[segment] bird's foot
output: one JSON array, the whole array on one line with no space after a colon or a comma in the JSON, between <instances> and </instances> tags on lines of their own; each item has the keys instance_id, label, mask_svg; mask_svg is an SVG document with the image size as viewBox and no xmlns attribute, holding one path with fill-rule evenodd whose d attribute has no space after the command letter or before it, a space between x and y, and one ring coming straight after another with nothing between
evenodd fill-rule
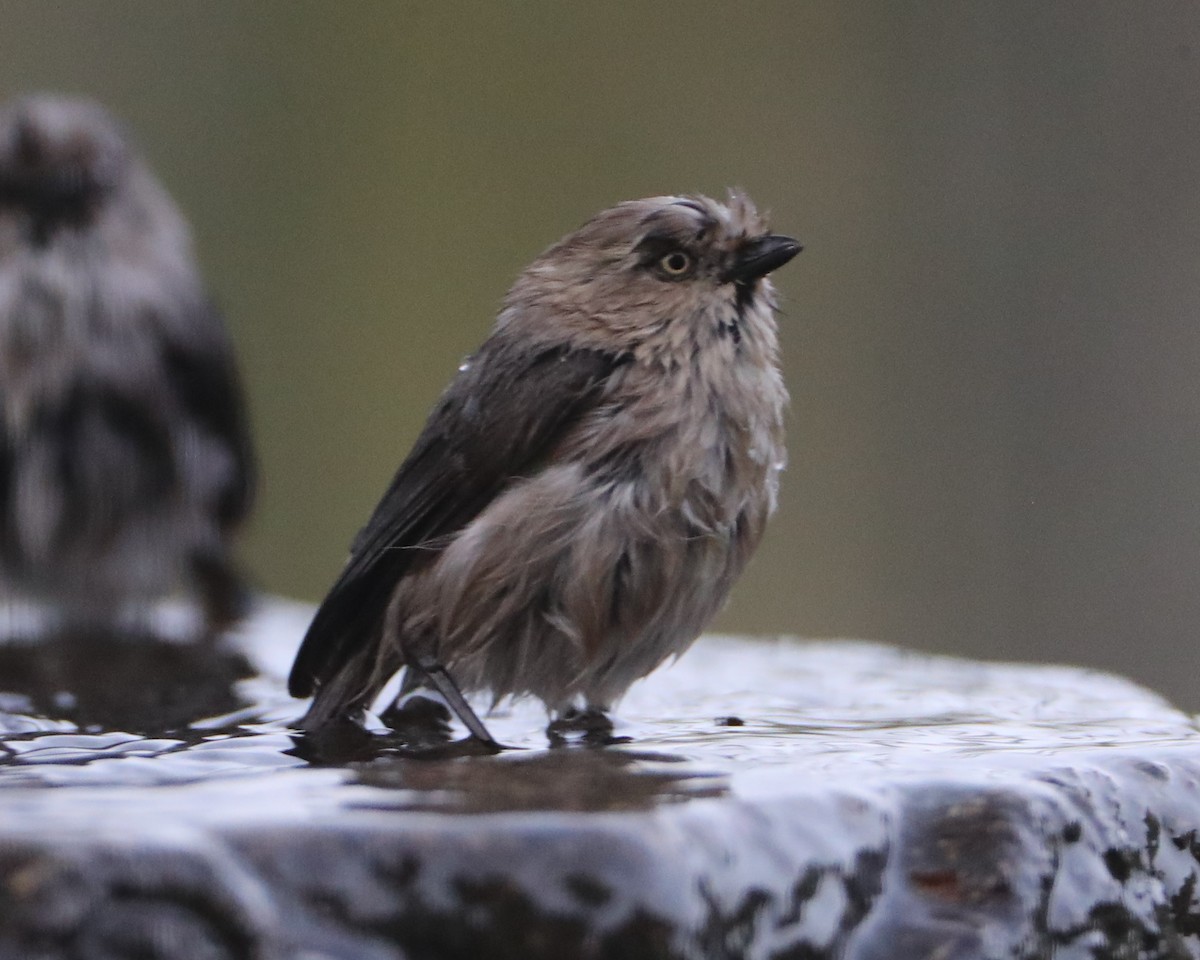
<instances>
[{"instance_id":1,"label":"bird's foot","mask_svg":"<svg viewBox=\"0 0 1200 960\"><path fill-rule=\"evenodd\" d=\"M571 708L558 714L547 727L547 736L552 747L563 747L575 744L587 746L607 746L631 741L629 737L618 737L613 735L613 722L603 709L591 707L586 709Z\"/></svg>"},{"instance_id":2,"label":"bird's foot","mask_svg":"<svg viewBox=\"0 0 1200 960\"><path fill-rule=\"evenodd\" d=\"M379 716L383 723L408 745L417 749L440 746L449 743L454 738L451 724L453 713L441 698L429 691L416 690L398 698Z\"/></svg>"},{"instance_id":3,"label":"bird's foot","mask_svg":"<svg viewBox=\"0 0 1200 960\"><path fill-rule=\"evenodd\" d=\"M370 761L381 754L381 740L350 717L338 717L318 728L292 735L293 748L287 752L303 759L315 766L342 766L348 763Z\"/></svg>"},{"instance_id":4,"label":"bird's foot","mask_svg":"<svg viewBox=\"0 0 1200 960\"><path fill-rule=\"evenodd\" d=\"M423 686L418 686L408 692L402 694L380 715L380 719L395 734L390 739L401 744L399 755L417 759L439 759L447 757L495 754L509 748L500 744L489 736L485 740L472 730L466 738L454 741L452 724L455 714L451 707L437 691Z\"/></svg>"}]
</instances>

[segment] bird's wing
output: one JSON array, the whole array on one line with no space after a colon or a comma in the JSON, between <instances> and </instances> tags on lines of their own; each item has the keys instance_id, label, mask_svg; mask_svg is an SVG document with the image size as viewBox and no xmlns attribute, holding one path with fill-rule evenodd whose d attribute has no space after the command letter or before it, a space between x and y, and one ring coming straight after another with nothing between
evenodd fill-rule
<instances>
[{"instance_id":1,"label":"bird's wing","mask_svg":"<svg viewBox=\"0 0 1200 960\"><path fill-rule=\"evenodd\" d=\"M296 657L288 683L293 696L305 696L335 675L346 660L372 643L396 583L419 557L427 557L481 512L513 479L533 471L567 429L595 402L601 387L622 359L603 352L555 347L533 352L495 334L468 363L446 391L366 526L357 536L343 572L319 608Z\"/></svg>"}]
</instances>

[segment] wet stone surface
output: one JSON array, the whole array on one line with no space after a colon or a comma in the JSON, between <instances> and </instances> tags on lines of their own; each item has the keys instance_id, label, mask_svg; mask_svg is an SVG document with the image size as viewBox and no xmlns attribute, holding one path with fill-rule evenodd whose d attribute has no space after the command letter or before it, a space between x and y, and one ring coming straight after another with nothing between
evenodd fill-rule
<instances>
[{"instance_id":1,"label":"wet stone surface","mask_svg":"<svg viewBox=\"0 0 1200 960\"><path fill-rule=\"evenodd\" d=\"M74 638L36 650L18 644L0 648L0 958L547 958L952 958L995 957L1117 958L1200 957L1200 738L1193 720L1127 680L1066 668L986 664L912 655L878 645L705 638L680 661L635 687L619 710L616 745L546 749L545 718L534 705L519 704L488 717L493 734L516 749L494 756L421 754L383 736L348 746L343 755L298 740L288 727L302 707L285 696L283 677L310 609L270 600L227 645L183 646L133 638Z\"/></svg>"}]
</instances>

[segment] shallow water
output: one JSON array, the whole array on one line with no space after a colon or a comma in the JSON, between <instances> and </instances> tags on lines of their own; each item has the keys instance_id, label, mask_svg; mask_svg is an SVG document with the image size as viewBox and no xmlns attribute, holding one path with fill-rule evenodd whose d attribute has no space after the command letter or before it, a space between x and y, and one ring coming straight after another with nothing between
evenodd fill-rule
<instances>
[{"instance_id":1,"label":"shallow water","mask_svg":"<svg viewBox=\"0 0 1200 960\"><path fill-rule=\"evenodd\" d=\"M916 655L864 643L704 637L685 657L635 686L617 712L616 745L548 747L544 713L533 703L517 703L485 718L494 736L513 748L497 755L469 754L458 741L423 750L383 731L313 742L291 729L305 706L286 696L285 675L312 608L267 599L240 632L218 646L79 637L34 647L0 647L0 764L0 955L97 959L134 956L171 958L481 956L505 943L508 956L849 957L919 956L1118 955L1134 932L1148 955L1200 928L1200 904L1194 897L1200 852L1200 736L1193 721L1153 694L1119 678L1075 669L970 662Z\"/></svg>"},{"instance_id":2,"label":"shallow water","mask_svg":"<svg viewBox=\"0 0 1200 960\"><path fill-rule=\"evenodd\" d=\"M1 648L0 661L0 814L20 830L137 821L142 828L368 815L394 809L482 812L522 810L625 810L727 795L782 795L836 780L850 787L940 773L996 778L1048 762L1045 758L1117 744L1193 748L1200 742L1195 723L1152 694L1120 678L1071 668L977 663L909 654L874 644L706 637L679 661L637 685L619 707L615 735L628 741L605 748L547 749L544 712L532 702L507 705L485 719L494 736L514 749L498 755L415 760L393 740L374 735L333 765L309 763L314 750L290 728L304 706L286 695L284 677L312 608L269 598L225 647L194 647L172 643L98 641L85 653L73 647Z\"/></svg>"}]
</instances>

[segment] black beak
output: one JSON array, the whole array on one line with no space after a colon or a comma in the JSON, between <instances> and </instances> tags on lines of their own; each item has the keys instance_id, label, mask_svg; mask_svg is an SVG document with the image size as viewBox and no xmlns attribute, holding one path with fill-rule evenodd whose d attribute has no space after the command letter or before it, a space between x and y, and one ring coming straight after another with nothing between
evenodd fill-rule
<instances>
[{"instance_id":1,"label":"black beak","mask_svg":"<svg viewBox=\"0 0 1200 960\"><path fill-rule=\"evenodd\" d=\"M735 261L725 275L725 282L748 284L770 273L790 261L803 249L801 244L789 237L780 235L765 235L749 241L741 248Z\"/></svg>"}]
</instances>

